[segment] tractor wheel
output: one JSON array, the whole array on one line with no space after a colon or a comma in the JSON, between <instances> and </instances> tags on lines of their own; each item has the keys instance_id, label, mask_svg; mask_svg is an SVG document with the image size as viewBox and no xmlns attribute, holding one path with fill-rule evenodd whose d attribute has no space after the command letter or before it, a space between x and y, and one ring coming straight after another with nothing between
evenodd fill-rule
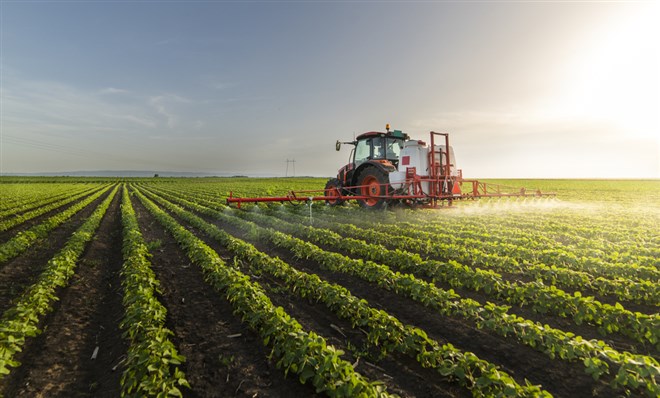
<instances>
[{"instance_id":1,"label":"tractor wheel","mask_svg":"<svg viewBox=\"0 0 660 398\"><path fill-rule=\"evenodd\" d=\"M341 196L341 191L342 189L340 181L336 178L332 178L326 183L325 190L325 196L332 197L337 197L337 199L332 199L326 200L326 204L330 206L338 206L343 205L344 201L338 197Z\"/></svg>"},{"instance_id":2,"label":"tractor wheel","mask_svg":"<svg viewBox=\"0 0 660 398\"><path fill-rule=\"evenodd\" d=\"M368 167L361 171L357 179L359 188L357 194L361 196L373 196L373 198L362 199L358 200L361 206L365 208L375 209L379 209L383 207L387 201L387 199L382 197L386 194L386 185L389 181L387 175L382 171L372 166L373 167Z\"/></svg>"}]
</instances>

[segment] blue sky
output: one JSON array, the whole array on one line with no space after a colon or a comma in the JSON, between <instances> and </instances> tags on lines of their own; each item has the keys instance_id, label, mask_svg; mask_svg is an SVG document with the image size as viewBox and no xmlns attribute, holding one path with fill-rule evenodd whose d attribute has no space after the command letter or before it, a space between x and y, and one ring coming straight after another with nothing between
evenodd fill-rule
<instances>
[{"instance_id":1,"label":"blue sky","mask_svg":"<svg viewBox=\"0 0 660 398\"><path fill-rule=\"evenodd\" d=\"M334 143L365 131L383 130L386 122L416 138L426 138L430 130L450 132L459 166L468 177L633 177L660 178L660 54L657 4L650 2L544 2L156 2L1 1L2 173L20 172L135 169L271 175L285 175L286 159L296 159L296 174L330 176L347 161L349 149L334 152Z\"/></svg>"}]
</instances>

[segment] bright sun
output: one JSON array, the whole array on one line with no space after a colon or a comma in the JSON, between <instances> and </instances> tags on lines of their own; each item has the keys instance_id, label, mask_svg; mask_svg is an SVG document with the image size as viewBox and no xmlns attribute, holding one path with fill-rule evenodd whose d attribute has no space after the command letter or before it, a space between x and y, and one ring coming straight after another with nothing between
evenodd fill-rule
<instances>
[{"instance_id":1,"label":"bright sun","mask_svg":"<svg viewBox=\"0 0 660 398\"><path fill-rule=\"evenodd\" d=\"M657 22L660 8L654 1L629 14L616 15L603 26L595 29L593 34L580 46L573 59L568 63L566 82L553 113L569 118L611 125L628 137L649 138L660 138L660 48L657 41L660 36L660 26Z\"/></svg>"}]
</instances>

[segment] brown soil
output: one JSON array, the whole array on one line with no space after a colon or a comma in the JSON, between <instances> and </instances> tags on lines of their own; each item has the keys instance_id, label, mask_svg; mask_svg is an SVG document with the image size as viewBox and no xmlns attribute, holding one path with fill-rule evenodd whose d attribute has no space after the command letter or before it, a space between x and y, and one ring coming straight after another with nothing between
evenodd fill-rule
<instances>
[{"instance_id":1,"label":"brown soil","mask_svg":"<svg viewBox=\"0 0 660 398\"><path fill-rule=\"evenodd\" d=\"M0 242L4 242L8 240L12 237L18 234L19 232L24 231L42 222L50 217L59 213L63 211L77 203L82 200L97 192L96 190L90 192L84 196L72 202L63 205L51 210L48 212L23 222L5 231L0 232ZM102 196L107 195L107 192L102 195Z\"/></svg>"},{"instance_id":2,"label":"brown soil","mask_svg":"<svg viewBox=\"0 0 660 398\"><path fill-rule=\"evenodd\" d=\"M41 324L43 333L27 343L23 353L17 358L24 364L12 372L5 382L4 394L8 397L19 396L48 397L117 397L120 391L119 381L122 369L117 366L125 354L126 346L118 326L123 313L119 272L122 262L121 246L122 242L119 206L121 195L119 190L106 213L93 240L86 249L67 288L58 293L59 301L55 303L53 312L48 315ZM91 359L95 347L99 347L96 359Z\"/></svg>"},{"instance_id":3,"label":"brown soil","mask_svg":"<svg viewBox=\"0 0 660 398\"><path fill-rule=\"evenodd\" d=\"M351 277L322 270L315 262L297 260L288 252L274 248L263 242L252 242L262 251L281 258L288 263L304 271L317 274L324 279L345 286L356 296L367 299L374 307L384 309L404 322L420 327L441 343L449 342L461 349L474 352L483 359L497 364L523 384L528 380L535 384L539 384L556 396L611 396L615 394L604 382L595 382L585 372L581 363L568 363L561 361L550 361L548 357L532 349L518 344L513 339L506 339L480 330L464 321L441 317L417 303ZM301 300L283 297L282 301L286 309L299 319L308 324L315 330L326 329L326 335L320 330L321 335L332 336L330 340L334 343L336 333L323 326L329 323L344 325L340 320L328 318L327 310L313 311L304 309ZM246 237L229 226L204 216L204 218L218 226L241 238ZM409 396L428 396L421 391L408 391L399 389L394 391ZM411 362L416 374L420 374L418 365ZM204 238L214 249L218 250L218 245ZM440 379L435 373L433 378L423 377L427 380ZM260 279L260 283L273 284L267 280ZM270 290L277 290L282 285L276 285ZM396 380L395 385L401 387L400 381ZM395 369L405 368L398 364ZM340 349L346 345L339 342ZM394 373L401 378L400 371ZM341 329L350 330L350 326ZM570 378L571 384L565 383ZM382 364L376 364L382 368Z\"/></svg>"},{"instance_id":4,"label":"brown soil","mask_svg":"<svg viewBox=\"0 0 660 398\"><path fill-rule=\"evenodd\" d=\"M613 295L604 295L592 289L584 289L580 291L584 294L594 296L597 301L613 305L619 302L627 309L634 312L640 312L646 314L657 314L660 308L660 306L634 302L626 300L621 300L617 297ZM503 279L512 282L531 282L535 280L533 277L519 273L499 273L502 275ZM422 258L427 258L440 261L448 261L448 259L441 256L422 256ZM389 245L385 242L380 242L384 246L393 250L397 248L393 245ZM572 294L576 290L572 289L562 289ZM466 264L467 266L480 267L480 264ZM355 224L359 226L359 223Z\"/></svg>"},{"instance_id":5,"label":"brown soil","mask_svg":"<svg viewBox=\"0 0 660 398\"><path fill-rule=\"evenodd\" d=\"M28 286L35 282L37 278L47 263L64 245L71 235L109 194L110 190L74 215L67 221L50 232L47 238L36 242L25 252L4 264L0 264L0 314L11 306L13 300L19 296Z\"/></svg>"},{"instance_id":6,"label":"brown soil","mask_svg":"<svg viewBox=\"0 0 660 398\"><path fill-rule=\"evenodd\" d=\"M262 242L253 242L260 250L281 258L289 264L303 271L318 274L321 278L344 286L356 296L364 298L374 307L384 309L405 323L409 323L426 331L430 337L442 343L448 342L463 350L473 352L483 359L496 364L513 376L522 385L527 379L534 384L540 384L556 397L593 396L607 397L617 395L604 382L596 382L585 372L581 362L573 363L557 360L552 360L545 355L533 349L517 343L514 339L502 337L477 328L473 325L463 320L443 317L416 302L390 292L351 276L325 271L315 262L297 260L287 251L273 248ZM227 226L215 220L215 224L227 230Z\"/></svg>"},{"instance_id":7,"label":"brown soil","mask_svg":"<svg viewBox=\"0 0 660 398\"><path fill-rule=\"evenodd\" d=\"M295 376L287 377L268 360L269 350L263 346L257 334L244 326L239 318L233 314L232 306L221 294L213 290L204 280L201 270L191 263L175 241L138 201L133 201L144 239L159 248L152 251L153 255L152 262L154 271L161 283L162 293L161 301L168 310L167 326L174 332L172 341L186 358L184 370L192 388L185 396L216 397L239 397L268 396L275 397L314 396L314 389L309 385L302 385Z\"/></svg>"},{"instance_id":8,"label":"brown soil","mask_svg":"<svg viewBox=\"0 0 660 398\"><path fill-rule=\"evenodd\" d=\"M500 305L505 305L513 307L508 312L530 320L538 322L565 331L570 332L587 339L597 339L605 341L606 343L617 350L628 351L656 357L660 357L658 351L650 344L644 344L620 333L615 333L606 335L599 332L596 326L586 324L578 325L574 322L572 318L566 318L550 314L542 314L535 311L529 305L521 306L512 306L504 300L488 294L462 288L455 288L446 283L436 282L434 283L439 287L445 290L453 289L457 293L463 297L473 299L481 303L491 302ZM319 245L322 249L330 251L336 251L335 249ZM339 251L341 253L349 257L355 258L355 256L347 252ZM416 275L421 279L431 282L431 278ZM390 267L395 271L398 270L394 267ZM511 278L510 281L515 281L515 278ZM442 261L442 259L436 259Z\"/></svg>"},{"instance_id":9,"label":"brown soil","mask_svg":"<svg viewBox=\"0 0 660 398\"><path fill-rule=\"evenodd\" d=\"M41 203L42 204L37 204L41 199L35 199L28 202L18 202L17 205L21 206L25 206L25 208L11 215L13 216L19 216L43 206L47 206L55 202L65 199L66 196L70 196L71 194L70 192L65 195L58 194L51 196L48 200ZM93 191L88 187L80 191L74 193L73 195L79 194L88 189L90 189L90 193Z\"/></svg>"},{"instance_id":10,"label":"brown soil","mask_svg":"<svg viewBox=\"0 0 660 398\"><path fill-rule=\"evenodd\" d=\"M43 334L29 340L18 359L24 364L0 382L0 396L111 397L120 396L120 380L127 346L118 325L124 314L119 272L122 266L120 200L122 195L118 192L93 240L86 250L68 287L60 290L53 310L42 322ZM317 397L312 385L302 385L294 374L287 376L268 357L270 350L264 346L257 333L247 328L235 314L226 298L207 284L200 269L192 263L173 238L134 197L133 203L142 233L150 248L152 265L163 291L158 297L168 310L166 326L173 331L172 342L186 359L182 367L192 388L183 390L185 397ZM375 308L383 309L404 323L420 327L441 344L450 343L461 350L473 352L483 359L496 364L523 385L527 379L558 397L591 396L607 397L621 395L621 391L614 391L603 381L597 382L585 373L581 362L571 363L549 357L516 341L477 328L470 321L442 316L418 303L351 276L326 271L316 262L296 259L289 251L277 249L264 242L251 242L260 250L301 270L346 287L354 295L365 299ZM334 346L346 352L342 357L355 364L357 371L370 379L385 382L389 391L405 397L466 397L470 392L446 380L435 371L422 368L415 359L395 354L379 359L375 350L365 350L365 333L336 316L321 303L298 297L281 280L258 272L243 262L236 262L242 270L260 284L276 306L280 306L300 322L305 330L313 330ZM72 233L103 199L104 195L19 257L0 266L0 311L4 311L16 296L37 277L49 259L61 248ZM571 320L537 314L524 307L510 311L588 337L600 337L594 327L574 324ZM201 232L188 228L215 250L228 263L233 264L235 259L231 253ZM641 348L627 338L604 339L619 348ZM459 294L484 302L497 300L477 292L457 290ZM243 240L244 235L218 221L205 218ZM90 359L97 346L99 356L94 360Z\"/></svg>"},{"instance_id":11,"label":"brown soil","mask_svg":"<svg viewBox=\"0 0 660 398\"><path fill-rule=\"evenodd\" d=\"M470 392L444 380L436 371L422 368L413 358L397 355L390 355L384 360L378 360L378 353L373 350L358 361L357 351L362 352L366 344L364 331L352 329L350 322L336 317L324 304L308 300L291 293L285 283L266 274L261 274L242 261L237 261L244 273L253 277L267 291L268 295L276 306L281 306L307 330L311 330L325 338L328 343L345 352L344 359L352 363L357 363L356 370L367 378L384 382L390 392L405 397L463 397L470 396ZM218 243L202 233L197 231L185 222L179 219L180 223L185 226L222 256L231 260L232 255ZM280 254L277 250L267 247L260 247L266 253ZM236 236L241 235L226 226L221 226Z\"/></svg>"}]
</instances>

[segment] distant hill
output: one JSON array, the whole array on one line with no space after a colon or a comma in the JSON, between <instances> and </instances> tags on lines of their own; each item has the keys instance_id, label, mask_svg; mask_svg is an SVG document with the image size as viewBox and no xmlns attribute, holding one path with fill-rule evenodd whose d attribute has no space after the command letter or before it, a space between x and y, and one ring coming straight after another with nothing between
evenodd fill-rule
<instances>
[{"instance_id":1,"label":"distant hill","mask_svg":"<svg viewBox=\"0 0 660 398\"><path fill-rule=\"evenodd\" d=\"M217 173L195 172L158 171L131 170L99 170L95 171L69 171L47 172L25 173L4 173L5 176L44 176L49 177L54 176L91 177L152 177L157 174L160 177L211 177L215 176L222 177L229 177L238 175L252 177L281 177L281 175L261 173Z\"/></svg>"}]
</instances>

